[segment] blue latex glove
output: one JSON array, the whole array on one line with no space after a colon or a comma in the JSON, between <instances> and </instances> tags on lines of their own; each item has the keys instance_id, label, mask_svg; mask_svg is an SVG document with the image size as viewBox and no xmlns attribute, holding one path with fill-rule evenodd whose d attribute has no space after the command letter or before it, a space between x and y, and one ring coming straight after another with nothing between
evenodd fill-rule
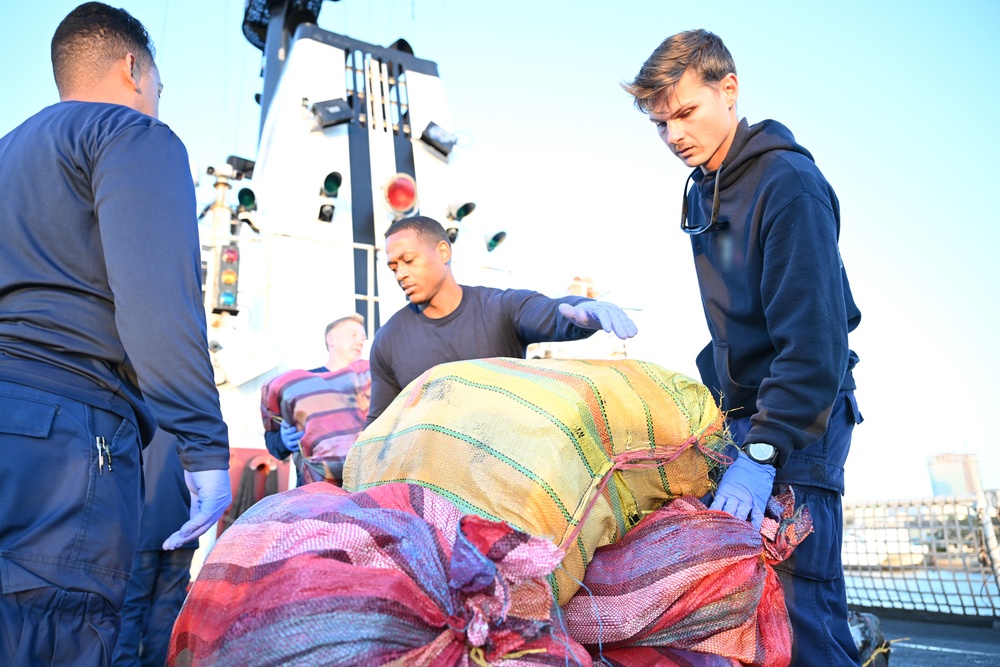
<instances>
[{"instance_id":1,"label":"blue latex glove","mask_svg":"<svg viewBox=\"0 0 1000 667\"><path fill-rule=\"evenodd\" d=\"M305 432L300 430L293 424L289 424L283 421L280 426L280 434L282 442L286 448L291 452L296 452L300 450L300 442Z\"/></svg>"},{"instance_id":2,"label":"blue latex glove","mask_svg":"<svg viewBox=\"0 0 1000 667\"><path fill-rule=\"evenodd\" d=\"M725 472L717 490L710 509L725 511L738 519L745 520L749 514L753 527L758 531L761 527L767 502L771 495L776 470L772 465L756 463L741 451L738 456Z\"/></svg>"},{"instance_id":3,"label":"blue latex glove","mask_svg":"<svg viewBox=\"0 0 1000 667\"><path fill-rule=\"evenodd\" d=\"M163 549L172 550L202 535L219 520L232 501L232 492L228 470L205 470L193 472L184 471L185 480L191 495L190 519L163 543Z\"/></svg>"},{"instance_id":4,"label":"blue latex glove","mask_svg":"<svg viewBox=\"0 0 1000 667\"><path fill-rule=\"evenodd\" d=\"M637 327L621 308L611 303L591 300L582 302L575 306L565 303L559 305L559 312L582 328L595 330L602 329L606 332L614 333L618 338L623 340L635 336L637 332Z\"/></svg>"}]
</instances>

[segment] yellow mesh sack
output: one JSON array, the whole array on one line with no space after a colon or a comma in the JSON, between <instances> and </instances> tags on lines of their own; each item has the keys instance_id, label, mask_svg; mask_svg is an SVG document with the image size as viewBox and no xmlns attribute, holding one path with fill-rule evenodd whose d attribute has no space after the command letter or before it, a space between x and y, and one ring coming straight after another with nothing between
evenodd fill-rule
<instances>
[{"instance_id":1,"label":"yellow mesh sack","mask_svg":"<svg viewBox=\"0 0 1000 667\"><path fill-rule=\"evenodd\" d=\"M504 522L522 531L550 539L566 552L561 568L556 571L553 587L560 606L574 595L596 548L615 542L643 516L673 498L684 495L703 496L713 488L708 472L716 465L728 440L722 414L707 387L690 378L643 361L525 360L496 358L437 365L409 384L377 420L368 426L348 453L344 469L344 489L353 492L392 482L420 484L450 499L464 511Z\"/></svg>"}]
</instances>

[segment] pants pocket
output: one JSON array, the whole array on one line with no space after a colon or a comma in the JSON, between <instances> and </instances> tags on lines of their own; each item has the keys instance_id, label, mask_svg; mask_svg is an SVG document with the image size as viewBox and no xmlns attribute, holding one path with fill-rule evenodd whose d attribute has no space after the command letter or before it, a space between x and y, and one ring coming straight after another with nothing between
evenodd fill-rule
<instances>
[{"instance_id":1,"label":"pants pocket","mask_svg":"<svg viewBox=\"0 0 1000 667\"><path fill-rule=\"evenodd\" d=\"M75 400L38 389L0 382L0 415L5 415L0 433L0 507L17 507L17 511L4 514L0 531L3 542L0 552L0 588L5 594L47 586L91 592L105 597L115 609L120 608L137 541L142 500L139 438L134 424L118 415ZM98 448L99 438L107 444L103 455Z\"/></svg>"},{"instance_id":2,"label":"pants pocket","mask_svg":"<svg viewBox=\"0 0 1000 667\"><path fill-rule=\"evenodd\" d=\"M839 492L826 489L797 485L793 485L796 508L805 504L811 514L814 530L795 549L790 558L773 566L776 571L798 577L819 581L829 581L841 577L843 573L841 554L843 534L842 501Z\"/></svg>"},{"instance_id":3,"label":"pants pocket","mask_svg":"<svg viewBox=\"0 0 1000 667\"><path fill-rule=\"evenodd\" d=\"M0 597L0 618L4 631L4 640L0 642L0 664L13 667L75 667L79 665L102 667L110 665L119 629L119 617L104 598L94 593L66 590L50 587L39 587Z\"/></svg>"}]
</instances>

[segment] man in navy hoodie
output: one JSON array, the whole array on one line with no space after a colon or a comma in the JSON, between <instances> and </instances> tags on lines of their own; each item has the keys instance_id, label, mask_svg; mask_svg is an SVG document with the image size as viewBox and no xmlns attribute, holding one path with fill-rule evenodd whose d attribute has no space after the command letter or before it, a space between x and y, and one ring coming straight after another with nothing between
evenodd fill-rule
<instances>
[{"instance_id":1,"label":"man in navy hoodie","mask_svg":"<svg viewBox=\"0 0 1000 667\"><path fill-rule=\"evenodd\" d=\"M792 558L776 567L783 584L793 631L793 665L860 665L860 659L850 632L841 554L844 469L854 425L862 421L854 397L852 370L859 359L848 346L848 335L860 321L838 248L840 218L838 198L808 153L782 124L769 120L752 125L737 116L738 82L734 60L719 37L702 29L669 36L649 57L633 81L623 86L654 124L662 140L692 171L685 186L681 229L690 236L704 310L712 340L696 360L704 383L717 392L739 451L720 482L711 507L751 521L758 528L774 483L793 486L797 505L808 504L815 530L796 550Z\"/></svg>"}]
</instances>

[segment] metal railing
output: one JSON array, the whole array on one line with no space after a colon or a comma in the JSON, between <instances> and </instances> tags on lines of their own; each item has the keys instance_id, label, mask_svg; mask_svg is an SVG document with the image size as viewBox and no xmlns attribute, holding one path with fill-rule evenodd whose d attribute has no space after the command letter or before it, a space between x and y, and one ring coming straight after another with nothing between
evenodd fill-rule
<instances>
[{"instance_id":1,"label":"metal railing","mask_svg":"<svg viewBox=\"0 0 1000 667\"><path fill-rule=\"evenodd\" d=\"M977 494L942 498L855 503L846 503L844 507L844 543L842 552L849 604L857 607L907 610L968 616L1000 618L1000 550L997 539L1000 529L997 510L1000 490L988 490Z\"/></svg>"}]
</instances>

